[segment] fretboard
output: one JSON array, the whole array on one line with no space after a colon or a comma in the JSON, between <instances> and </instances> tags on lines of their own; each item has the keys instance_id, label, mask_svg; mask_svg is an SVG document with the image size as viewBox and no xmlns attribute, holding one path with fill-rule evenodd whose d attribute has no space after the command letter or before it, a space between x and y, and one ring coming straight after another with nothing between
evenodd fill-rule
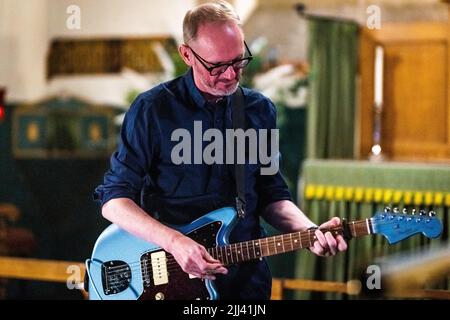
<instances>
[{"instance_id":1,"label":"fretboard","mask_svg":"<svg viewBox=\"0 0 450 320\"><path fill-rule=\"evenodd\" d=\"M255 240L246 241L208 249L208 252L215 258L219 260L225 265L229 265L278 254L311 247L316 240L315 230L307 230L263 238ZM370 219L366 219L359 221L354 221L347 224L346 228L350 237L361 237L372 233L372 228ZM334 235L343 234L345 230L341 227L327 230L320 229L324 233L329 231Z\"/></svg>"}]
</instances>

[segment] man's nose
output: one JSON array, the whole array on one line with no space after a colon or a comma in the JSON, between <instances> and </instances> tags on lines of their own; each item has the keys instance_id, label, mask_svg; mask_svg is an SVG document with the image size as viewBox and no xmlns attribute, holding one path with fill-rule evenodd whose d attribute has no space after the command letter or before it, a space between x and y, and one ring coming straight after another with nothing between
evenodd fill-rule
<instances>
[{"instance_id":1,"label":"man's nose","mask_svg":"<svg viewBox=\"0 0 450 320\"><path fill-rule=\"evenodd\" d=\"M232 65L230 65L225 71L222 76L228 80L230 80L235 79L236 75L236 72Z\"/></svg>"}]
</instances>

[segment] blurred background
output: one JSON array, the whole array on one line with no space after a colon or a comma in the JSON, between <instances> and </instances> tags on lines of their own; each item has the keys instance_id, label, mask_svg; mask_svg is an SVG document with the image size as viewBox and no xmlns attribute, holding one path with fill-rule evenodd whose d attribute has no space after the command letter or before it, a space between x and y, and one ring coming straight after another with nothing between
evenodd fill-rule
<instances>
[{"instance_id":1,"label":"blurred background","mask_svg":"<svg viewBox=\"0 0 450 320\"><path fill-rule=\"evenodd\" d=\"M391 246L381 235L352 241L349 251L332 259L324 260L302 251L269 258L274 278L293 278L344 283L360 277L378 258L403 251L421 253L448 242L450 194L450 3L438 0L306 0L229 0L241 17L247 42L255 58L245 71L243 84L261 91L277 105L283 173L296 202L318 224L333 216L355 220L369 218L387 206L435 212L445 229L437 241L418 235ZM186 11L205 0L0 0L0 254L4 259L0 271L0 299L83 299L82 291L69 289L65 281L72 273L60 265L64 277L34 276L55 265L24 264L11 258L39 259L26 261L81 263L89 257L96 238L107 225L91 195L109 165L109 157L116 147L124 113L137 94L184 73L186 68L178 55L177 46L182 42L182 21ZM342 292L309 291L286 292L285 298L346 299L350 296ZM449 272L440 272L426 286L445 291L449 285ZM265 225L271 235L276 231Z\"/></svg>"}]
</instances>

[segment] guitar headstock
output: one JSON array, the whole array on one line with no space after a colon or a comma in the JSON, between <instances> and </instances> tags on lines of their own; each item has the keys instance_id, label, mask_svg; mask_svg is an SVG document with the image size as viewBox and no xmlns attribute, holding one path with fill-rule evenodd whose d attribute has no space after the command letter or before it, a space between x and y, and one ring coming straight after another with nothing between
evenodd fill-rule
<instances>
[{"instance_id":1,"label":"guitar headstock","mask_svg":"<svg viewBox=\"0 0 450 320\"><path fill-rule=\"evenodd\" d=\"M442 233L443 227L442 223L435 215L434 211L426 212L425 210L421 210L417 213L414 208L410 213L405 209L400 213L396 207L392 211L390 208L386 208L383 212L375 214L371 220L373 232L384 235L391 245L416 234L420 233L429 238L437 238Z\"/></svg>"}]
</instances>

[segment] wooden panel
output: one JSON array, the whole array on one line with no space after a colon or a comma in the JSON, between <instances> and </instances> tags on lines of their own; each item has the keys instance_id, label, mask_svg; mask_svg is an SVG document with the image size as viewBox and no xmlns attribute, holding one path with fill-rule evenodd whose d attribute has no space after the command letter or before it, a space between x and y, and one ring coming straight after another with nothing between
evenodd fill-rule
<instances>
[{"instance_id":1,"label":"wooden panel","mask_svg":"<svg viewBox=\"0 0 450 320\"><path fill-rule=\"evenodd\" d=\"M150 38L104 39L56 39L52 40L48 57L48 68L47 73L49 78L60 75L89 74L119 73L125 67L131 68L137 72L145 73L150 72L160 72L164 71L158 56L154 49L154 45L159 43L166 49L169 54L177 53L177 47L174 39L169 36L155 36Z\"/></svg>"},{"instance_id":2,"label":"wooden panel","mask_svg":"<svg viewBox=\"0 0 450 320\"><path fill-rule=\"evenodd\" d=\"M384 79L385 105L384 111L385 119L383 129L386 141L407 142L414 142L418 144L423 144L437 142L445 144L447 140L447 121L446 116L447 112L446 95L447 78L446 69L446 48L444 43L434 42L430 43L424 42L418 42L399 44L386 44L385 49L386 55L385 64L387 72ZM395 149L390 151L395 153Z\"/></svg>"},{"instance_id":3,"label":"wooden panel","mask_svg":"<svg viewBox=\"0 0 450 320\"><path fill-rule=\"evenodd\" d=\"M374 85L374 53L376 45L382 45L385 51L383 92L384 96L382 127L382 147L388 157L393 160L425 160L450 161L450 52L449 48L450 28L447 23L415 23L413 24L384 24L380 30L372 31L365 28L361 31L360 46L360 89L359 118L360 140L359 156L363 159L369 154L372 145Z\"/></svg>"}]
</instances>

